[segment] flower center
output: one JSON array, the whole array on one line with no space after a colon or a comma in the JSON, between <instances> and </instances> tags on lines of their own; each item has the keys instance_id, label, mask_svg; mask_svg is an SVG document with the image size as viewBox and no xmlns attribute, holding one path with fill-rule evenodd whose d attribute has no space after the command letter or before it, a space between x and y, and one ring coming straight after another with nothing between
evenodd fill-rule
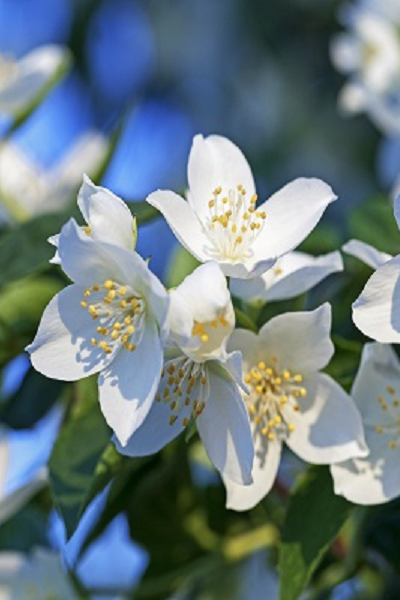
<instances>
[{"instance_id":1,"label":"flower center","mask_svg":"<svg viewBox=\"0 0 400 600\"><path fill-rule=\"evenodd\" d=\"M205 224L206 233L212 244L212 248L207 249L210 256L223 258L229 260L236 260L242 257L249 258L252 254L251 245L262 229L266 216L265 212L256 210L257 194L248 199L245 188L239 184L236 189L230 189L225 197L220 186L214 190L212 199L208 202L209 212Z\"/></svg>"},{"instance_id":2,"label":"flower center","mask_svg":"<svg viewBox=\"0 0 400 600\"><path fill-rule=\"evenodd\" d=\"M81 302L81 307L87 310L91 316L97 323L96 331L99 336L91 338L91 344L101 349L104 353L109 354L118 346L130 351L134 351L139 343L142 335L142 327L145 311L145 305L143 299L132 291L131 287L120 285L111 280L105 280L103 284L95 284L84 291L84 298Z\"/></svg>"},{"instance_id":3,"label":"flower center","mask_svg":"<svg viewBox=\"0 0 400 600\"><path fill-rule=\"evenodd\" d=\"M261 361L248 372L244 379L250 390L249 396L245 398L250 417L255 426L258 433L272 441L278 437L284 440L295 427L288 419L288 408L298 412L300 408L299 401L307 395L307 389L301 385L303 377L300 373L293 374L288 369L278 370L276 358L272 358L269 365Z\"/></svg>"},{"instance_id":4,"label":"flower center","mask_svg":"<svg viewBox=\"0 0 400 600\"><path fill-rule=\"evenodd\" d=\"M181 417L183 426L188 427L191 417L197 419L202 413L206 405L208 382L204 365L193 361L186 356L180 355L181 356L166 361L161 375L159 390L155 398L157 402L162 402L169 405L171 413L169 417L169 424L172 425Z\"/></svg>"},{"instance_id":5,"label":"flower center","mask_svg":"<svg viewBox=\"0 0 400 600\"><path fill-rule=\"evenodd\" d=\"M389 447L394 450L400 445L400 401L397 396L396 391L391 385L387 385L384 394L377 396L377 401L383 412L392 417L392 421L375 427L376 434L382 434L386 435L390 438L388 442Z\"/></svg>"}]
</instances>

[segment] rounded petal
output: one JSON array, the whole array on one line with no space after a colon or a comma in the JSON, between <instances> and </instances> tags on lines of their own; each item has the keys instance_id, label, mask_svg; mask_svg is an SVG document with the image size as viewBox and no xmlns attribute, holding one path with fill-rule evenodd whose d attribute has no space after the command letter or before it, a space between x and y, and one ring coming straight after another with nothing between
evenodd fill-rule
<instances>
[{"instance_id":1,"label":"rounded petal","mask_svg":"<svg viewBox=\"0 0 400 600\"><path fill-rule=\"evenodd\" d=\"M353 320L356 326L366 335L382 343L400 343L400 312L398 308L400 304L400 254L384 264L375 271L367 282L361 294L353 304Z\"/></svg>"},{"instance_id":2,"label":"rounded petal","mask_svg":"<svg viewBox=\"0 0 400 600\"><path fill-rule=\"evenodd\" d=\"M262 232L255 240L252 247L254 254L259 260L274 257L278 257L292 250L300 244L316 226L328 205L337 198L330 186L318 179L308 178L299 178L288 184L272 196L258 210L266 212L267 217Z\"/></svg>"},{"instance_id":3,"label":"rounded petal","mask_svg":"<svg viewBox=\"0 0 400 600\"><path fill-rule=\"evenodd\" d=\"M371 245L359 240L354 239L350 240L342 246L342 250L348 254L357 258L372 268L377 269L393 257L392 255L377 250Z\"/></svg>"},{"instance_id":4,"label":"rounded petal","mask_svg":"<svg viewBox=\"0 0 400 600\"><path fill-rule=\"evenodd\" d=\"M163 360L163 352L157 327L154 321L147 321L142 338L135 351L131 352L122 348L111 365L103 371L99 377L99 399L102 411L108 424L113 430L121 445L125 446L132 435L142 424L150 409L159 384Z\"/></svg>"},{"instance_id":5,"label":"rounded petal","mask_svg":"<svg viewBox=\"0 0 400 600\"><path fill-rule=\"evenodd\" d=\"M188 199L193 209L203 222L209 212L208 202L212 197L213 191L220 186L223 194L227 195L230 189L234 190L241 184L245 189L248 196L253 196L255 192L254 180L248 162L239 148L227 138L216 135L211 135L205 138L201 135L196 135L193 140L188 163L188 176L189 190Z\"/></svg>"},{"instance_id":6,"label":"rounded petal","mask_svg":"<svg viewBox=\"0 0 400 600\"><path fill-rule=\"evenodd\" d=\"M134 250L134 220L131 212L125 203L117 196L105 188L99 186L95 186L85 174L84 179L78 195L78 205L86 221L91 229L91 236L95 239L115 244L130 250Z\"/></svg>"},{"instance_id":7,"label":"rounded petal","mask_svg":"<svg viewBox=\"0 0 400 600\"><path fill-rule=\"evenodd\" d=\"M228 341L227 348L228 352L240 351L244 370L247 371L260 360L259 355L260 355L259 346L259 339L258 335L251 331L243 329L235 329Z\"/></svg>"},{"instance_id":8,"label":"rounded petal","mask_svg":"<svg viewBox=\"0 0 400 600\"><path fill-rule=\"evenodd\" d=\"M305 372L316 371L326 366L333 354L334 348L330 338L331 318L331 307L328 302L313 311L308 311L282 314L273 318L262 327L259 333L259 360L267 353L276 357L281 366L294 371Z\"/></svg>"},{"instance_id":9,"label":"rounded petal","mask_svg":"<svg viewBox=\"0 0 400 600\"><path fill-rule=\"evenodd\" d=\"M331 464L367 454L368 452L365 444L361 417L353 401L335 381L325 374L317 373L310 377L305 378L304 385L307 391L306 397L298 399L299 410L295 410L290 406L284 409L286 422L293 425L294 429L287 437L286 442L293 452L305 461L315 464Z\"/></svg>"},{"instance_id":10,"label":"rounded petal","mask_svg":"<svg viewBox=\"0 0 400 600\"><path fill-rule=\"evenodd\" d=\"M257 436L254 443L255 447L255 453L252 472L253 483L245 486L237 484L230 480L224 478L227 495L226 507L238 511L242 511L252 509L262 499L268 494L274 484L280 461L282 445L280 441L267 441L259 436Z\"/></svg>"},{"instance_id":11,"label":"rounded petal","mask_svg":"<svg viewBox=\"0 0 400 600\"><path fill-rule=\"evenodd\" d=\"M252 482L251 473L254 454L254 448L247 411L239 390L234 382L221 374L219 369L214 371L210 367L208 370L210 390L210 395L204 410L197 420L197 428L208 456L214 465L224 477L243 485L247 485Z\"/></svg>"},{"instance_id":12,"label":"rounded petal","mask_svg":"<svg viewBox=\"0 0 400 600\"><path fill-rule=\"evenodd\" d=\"M53 298L44 311L35 339L26 349L31 355L31 362L35 369L50 378L71 381L86 377L103 369L114 357L114 352L108 355L98 348L91 345L91 340L95 331L94 323L87 310L83 310L80 305L85 290L81 286L73 285L63 290Z\"/></svg>"},{"instance_id":13,"label":"rounded petal","mask_svg":"<svg viewBox=\"0 0 400 600\"><path fill-rule=\"evenodd\" d=\"M400 458L400 447L392 449L387 435L377 434L374 428L367 427L365 431L367 445L371 453L366 457L345 461L331 466L331 472L333 479L335 493L343 496L352 502L363 505L372 505L386 502L400 495L400 471L398 467Z\"/></svg>"},{"instance_id":14,"label":"rounded petal","mask_svg":"<svg viewBox=\"0 0 400 600\"><path fill-rule=\"evenodd\" d=\"M316 257L300 252L291 252L283 256L276 261L275 265L260 276L246 281L235 279L231 281L230 287L234 296L248 300L253 300L273 301L293 298L308 291L330 274L343 270L343 263L340 252L336 251L322 256Z\"/></svg>"},{"instance_id":15,"label":"rounded petal","mask_svg":"<svg viewBox=\"0 0 400 600\"><path fill-rule=\"evenodd\" d=\"M183 246L201 262L209 261L209 257L205 249L211 245L202 228L201 224L190 204L181 197L173 192L164 190L159 190L154 192L147 197L147 202L153 206L161 212L179 241Z\"/></svg>"}]
</instances>

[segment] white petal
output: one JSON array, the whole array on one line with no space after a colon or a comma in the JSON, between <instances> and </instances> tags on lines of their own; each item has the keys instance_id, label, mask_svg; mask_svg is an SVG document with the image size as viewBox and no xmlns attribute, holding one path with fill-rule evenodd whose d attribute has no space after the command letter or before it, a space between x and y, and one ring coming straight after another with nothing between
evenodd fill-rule
<instances>
[{"instance_id":1,"label":"white petal","mask_svg":"<svg viewBox=\"0 0 400 600\"><path fill-rule=\"evenodd\" d=\"M244 486L224 478L224 482L227 493L227 500L226 507L238 511L248 510L254 507L271 489L275 480L280 461L282 447L281 442L277 440L273 441L262 440L260 435L255 440L255 453L252 472L253 482L252 484Z\"/></svg>"},{"instance_id":2,"label":"white petal","mask_svg":"<svg viewBox=\"0 0 400 600\"><path fill-rule=\"evenodd\" d=\"M122 446L117 439L113 440L118 451L124 455L133 456L146 456L157 452L160 450L181 433L186 428L183 424L183 418L191 419L192 406L183 404L177 420L171 425L169 420L172 414L169 403L154 401L148 414L142 424L129 439L126 445ZM200 384L195 384L192 391L193 395L198 394Z\"/></svg>"},{"instance_id":3,"label":"white petal","mask_svg":"<svg viewBox=\"0 0 400 600\"><path fill-rule=\"evenodd\" d=\"M304 386L307 390L307 397L298 399L299 410L295 411L290 405L284 408L286 422L294 424L294 431L289 433L286 442L293 452L305 461L317 464L330 464L356 457L365 455L368 451L365 444L361 417L353 401L335 381L325 374L318 373L304 379Z\"/></svg>"},{"instance_id":4,"label":"white petal","mask_svg":"<svg viewBox=\"0 0 400 600\"><path fill-rule=\"evenodd\" d=\"M219 259L218 263L226 276L229 277L247 280L258 276L275 265L276 261L276 257L271 257L259 260L258 256L254 255L243 262L225 262Z\"/></svg>"},{"instance_id":5,"label":"white petal","mask_svg":"<svg viewBox=\"0 0 400 600\"><path fill-rule=\"evenodd\" d=\"M378 250L371 245L359 240L354 239L350 240L342 246L342 250L348 254L357 258L375 270L392 258L392 255Z\"/></svg>"},{"instance_id":6,"label":"white petal","mask_svg":"<svg viewBox=\"0 0 400 600\"><path fill-rule=\"evenodd\" d=\"M131 352L122 348L111 365L99 375L99 399L102 411L108 424L113 430L120 443L125 446L132 435L142 424L151 407L159 384L163 360L163 353L156 325L153 321L148 321L143 336L135 351Z\"/></svg>"},{"instance_id":7,"label":"white petal","mask_svg":"<svg viewBox=\"0 0 400 600\"><path fill-rule=\"evenodd\" d=\"M197 420L197 427L209 458L214 465L224 477L243 485L247 485L252 482L251 473L254 453L254 449L249 420L246 408L238 388L232 380L221 376L219 369L215 371L209 368L208 373L210 388L210 395L204 410Z\"/></svg>"},{"instance_id":8,"label":"white petal","mask_svg":"<svg viewBox=\"0 0 400 600\"><path fill-rule=\"evenodd\" d=\"M222 187L222 194L227 195L230 190L236 190L239 184L245 188L247 197L253 196L255 192L253 177L247 161L240 149L227 138L216 135L212 135L205 138L201 135L196 135L193 140L188 163L188 177L189 189L188 200L195 211L203 221L209 213L208 203L212 197L213 192L217 187Z\"/></svg>"},{"instance_id":9,"label":"white petal","mask_svg":"<svg viewBox=\"0 0 400 600\"><path fill-rule=\"evenodd\" d=\"M95 130L88 130L79 137L70 149L55 167L52 171L52 177L56 179L63 190L69 190L74 189L82 178L82 173L89 173L97 172L106 157L109 147L108 138L100 132Z\"/></svg>"},{"instance_id":10,"label":"white petal","mask_svg":"<svg viewBox=\"0 0 400 600\"><path fill-rule=\"evenodd\" d=\"M330 52L332 61L337 69L346 73L351 71L357 69L362 58L361 51L361 46L356 38L347 34L340 34L335 36L330 47Z\"/></svg>"},{"instance_id":11,"label":"white petal","mask_svg":"<svg viewBox=\"0 0 400 600\"><path fill-rule=\"evenodd\" d=\"M219 359L220 364L226 369L234 381L241 387L243 391L247 394L248 392L247 386L244 384L243 380L242 357L241 352L235 351L233 353L227 354Z\"/></svg>"},{"instance_id":12,"label":"white petal","mask_svg":"<svg viewBox=\"0 0 400 600\"><path fill-rule=\"evenodd\" d=\"M400 304L400 255L390 260L376 270L367 282L361 294L353 305L353 320L356 326L366 335L382 343L400 343L400 312L398 308Z\"/></svg>"},{"instance_id":13,"label":"white petal","mask_svg":"<svg viewBox=\"0 0 400 600\"><path fill-rule=\"evenodd\" d=\"M132 213L124 202L117 196L105 188L99 186L95 186L87 176L84 176L84 180L79 192L78 199L78 205L86 221L91 228L91 236L95 239L115 244L130 250L134 250L134 223Z\"/></svg>"},{"instance_id":14,"label":"white petal","mask_svg":"<svg viewBox=\"0 0 400 600\"><path fill-rule=\"evenodd\" d=\"M300 252L291 252L278 259L274 266L258 277L245 281L237 279L231 280L230 288L234 296L248 300L255 300L272 301L289 299L306 292L316 285L330 274L343 270L343 263L339 252L337 251L317 257Z\"/></svg>"},{"instance_id":15,"label":"white petal","mask_svg":"<svg viewBox=\"0 0 400 600\"><path fill-rule=\"evenodd\" d=\"M313 311L286 313L274 317L261 328L258 342L260 354L258 360L263 360L262 355L266 356L271 355L276 357L280 366L295 371L303 372L316 371L326 366L333 354L334 347L330 339L331 317L331 308L328 302Z\"/></svg>"},{"instance_id":16,"label":"white petal","mask_svg":"<svg viewBox=\"0 0 400 600\"><path fill-rule=\"evenodd\" d=\"M16 65L17 71L15 77L11 78L10 82L0 89L0 113L4 112L14 115L25 110L30 103L34 103L38 98L41 93L58 71L67 65L69 60L69 53L67 49L61 46L49 45L36 48L20 60Z\"/></svg>"},{"instance_id":17,"label":"white petal","mask_svg":"<svg viewBox=\"0 0 400 600\"><path fill-rule=\"evenodd\" d=\"M147 202L156 208L161 212L179 241L183 246L201 262L209 261L209 257L205 250L210 244L195 213L189 203L180 196L171 191L159 190L154 192L147 197Z\"/></svg>"},{"instance_id":18,"label":"white petal","mask_svg":"<svg viewBox=\"0 0 400 600\"><path fill-rule=\"evenodd\" d=\"M267 216L263 229L252 246L254 253L260 260L280 256L296 248L314 228L319 221L328 205L335 200L336 196L329 185L318 179L299 178L288 184L272 196L258 210L265 211Z\"/></svg>"},{"instance_id":19,"label":"white petal","mask_svg":"<svg viewBox=\"0 0 400 600\"><path fill-rule=\"evenodd\" d=\"M71 381L86 377L101 370L113 359L114 354L107 355L97 347L91 346L91 340L95 333L96 329L94 322L87 311L80 306L84 291L81 286L73 285L63 290L53 298L44 311L35 339L26 349L30 352L32 364L36 370L51 378Z\"/></svg>"},{"instance_id":20,"label":"white petal","mask_svg":"<svg viewBox=\"0 0 400 600\"><path fill-rule=\"evenodd\" d=\"M331 466L331 472L334 482L334 490L336 494L342 495L352 502L363 505L370 505L384 503L400 495L400 471L398 467L400 459L400 446L392 450L389 445L390 439L387 435L376 433L374 428L367 427L365 431L366 441L370 451L369 456L346 461Z\"/></svg>"},{"instance_id":21,"label":"white petal","mask_svg":"<svg viewBox=\"0 0 400 600\"><path fill-rule=\"evenodd\" d=\"M400 398L400 382L399 378L400 368L400 363L395 352L391 346L377 343L369 343L364 346L359 369L355 378L351 393L363 419L363 424L374 426L384 425L389 426L397 422L399 409L392 403ZM386 405L386 409L382 408L378 398L382 398Z\"/></svg>"}]
</instances>

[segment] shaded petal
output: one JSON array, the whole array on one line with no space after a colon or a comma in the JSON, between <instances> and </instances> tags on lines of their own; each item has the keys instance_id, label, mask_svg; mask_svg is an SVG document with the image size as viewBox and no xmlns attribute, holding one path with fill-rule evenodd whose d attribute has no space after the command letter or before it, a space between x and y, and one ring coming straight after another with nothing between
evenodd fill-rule
<instances>
[{"instance_id":1,"label":"shaded petal","mask_svg":"<svg viewBox=\"0 0 400 600\"><path fill-rule=\"evenodd\" d=\"M238 350L233 352L222 357L217 361L226 369L232 378L243 390L247 395L248 391L247 387L243 381L242 355Z\"/></svg>"},{"instance_id":2,"label":"shaded petal","mask_svg":"<svg viewBox=\"0 0 400 600\"><path fill-rule=\"evenodd\" d=\"M206 450L208 456L213 464L221 473L225 477L243 485L251 483L251 472L254 454L254 450L248 414L239 390L234 382L223 375L221 368L214 371L211 366L208 371L210 390L210 395L204 410L197 420L197 428Z\"/></svg>"},{"instance_id":3,"label":"shaded petal","mask_svg":"<svg viewBox=\"0 0 400 600\"><path fill-rule=\"evenodd\" d=\"M113 440L118 451L125 455L132 456L146 456L157 452L160 450L181 433L186 428L183 424L183 418L191 419L192 405L187 406L183 403L178 417L173 424L170 424L171 409L169 403L154 401L148 414L142 424L129 439L126 445L122 446L116 438ZM196 383L192 390L194 395L199 393L199 384Z\"/></svg>"},{"instance_id":4,"label":"shaded petal","mask_svg":"<svg viewBox=\"0 0 400 600\"><path fill-rule=\"evenodd\" d=\"M364 345L360 365L352 389L352 396L361 415L364 425L379 426L389 426L395 424L400 416L397 404L400 398L400 363L395 352L391 346L377 343L369 343ZM378 400L382 398L382 403Z\"/></svg>"},{"instance_id":5,"label":"shaded petal","mask_svg":"<svg viewBox=\"0 0 400 600\"><path fill-rule=\"evenodd\" d=\"M73 285L64 289L52 299L44 311L35 339L26 349L31 355L31 362L35 369L48 377L67 381L71 381L86 377L103 369L114 358L114 353L107 355L99 348L91 345L91 340L96 330L94 323L87 310L83 310L80 305L84 291L84 287Z\"/></svg>"},{"instance_id":6,"label":"shaded petal","mask_svg":"<svg viewBox=\"0 0 400 600\"><path fill-rule=\"evenodd\" d=\"M264 439L259 435L255 438L255 453L252 472L253 482L249 485L243 486L224 478L224 482L227 493L227 500L226 507L238 511L248 510L254 507L260 500L266 496L271 489L275 480L280 461L282 444L279 440L271 441Z\"/></svg>"},{"instance_id":7,"label":"shaded petal","mask_svg":"<svg viewBox=\"0 0 400 600\"><path fill-rule=\"evenodd\" d=\"M357 258L372 268L377 269L393 257L387 253L379 251L371 245L359 240L354 239L350 240L342 246L342 250L348 254Z\"/></svg>"},{"instance_id":8,"label":"shaded petal","mask_svg":"<svg viewBox=\"0 0 400 600\"><path fill-rule=\"evenodd\" d=\"M368 280L361 294L353 304L353 320L356 326L366 335L382 343L400 343L400 312L398 308L400 304L400 255L390 260L376 270Z\"/></svg>"},{"instance_id":9,"label":"shaded petal","mask_svg":"<svg viewBox=\"0 0 400 600\"><path fill-rule=\"evenodd\" d=\"M208 202L212 198L213 192L216 188L221 187L223 195L227 195L230 190L235 190L240 183L245 189L249 198L255 194L254 180L248 162L239 148L227 138L216 135L211 135L205 138L201 135L196 135L193 140L188 163L188 177L189 189L188 200L194 210L203 222L209 214Z\"/></svg>"},{"instance_id":10,"label":"shaded petal","mask_svg":"<svg viewBox=\"0 0 400 600\"><path fill-rule=\"evenodd\" d=\"M209 257L205 249L210 246L210 242L205 234L197 217L190 204L181 197L173 192L164 190L159 190L154 192L147 197L147 202L156 208L161 212L179 241L183 246L201 262L209 261Z\"/></svg>"},{"instance_id":11,"label":"shaded petal","mask_svg":"<svg viewBox=\"0 0 400 600\"><path fill-rule=\"evenodd\" d=\"M259 333L259 361L268 353L276 357L283 367L300 372L316 371L324 367L330 360L334 352L334 347L330 339L331 317L331 307L328 302L313 311L308 311L282 314L273 318L262 327Z\"/></svg>"},{"instance_id":12,"label":"shaded petal","mask_svg":"<svg viewBox=\"0 0 400 600\"><path fill-rule=\"evenodd\" d=\"M363 505L370 505L384 503L400 495L400 471L398 467L400 459L400 445L393 449L389 446L391 439L386 435L376 433L374 428L367 427L365 431L367 445L371 451L367 457L350 460L332 465L331 472L334 482L334 490L336 494L342 495L350 501Z\"/></svg>"},{"instance_id":13,"label":"shaded petal","mask_svg":"<svg viewBox=\"0 0 400 600\"><path fill-rule=\"evenodd\" d=\"M330 186L318 179L308 178L299 178L286 185L260 206L259 211L266 211L267 217L262 232L255 240L252 247L255 256L259 259L276 258L292 250L300 244L316 226L328 205L337 198Z\"/></svg>"},{"instance_id":14,"label":"shaded petal","mask_svg":"<svg viewBox=\"0 0 400 600\"><path fill-rule=\"evenodd\" d=\"M270 258L259 260L259 257L255 256L245 259L245 262L228 262L221 260L217 261L226 276L234 278L247 280L260 275L268 269L274 266L276 262L276 258Z\"/></svg>"},{"instance_id":15,"label":"shaded petal","mask_svg":"<svg viewBox=\"0 0 400 600\"><path fill-rule=\"evenodd\" d=\"M117 196L105 188L99 186L95 186L88 177L84 174L83 183L78 194L78 205L86 221L91 228L91 236L95 239L115 244L130 250L134 250L134 220L131 212L125 203Z\"/></svg>"},{"instance_id":16,"label":"shaded petal","mask_svg":"<svg viewBox=\"0 0 400 600\"><path fill-rule=\"evenodd\" d=\"M97 171L103 162L109 149L109 145L108 138L99 131L93 130L88 130L78 138L71 148L56 166L52 172L52 177L57 181L63 190L69 190L74 189L82 177L83 172L91 173Z\"/></svg>"},{"instance_id":17,"label":"shaded petal","mask_svg":"<svg viewBox=\"0 0 400 600\"><path fill-rule=\"evenodd\" d=\"M293 298L308 291L326 277L332 273L343 270L343 263L340 252L336 251L322 256L316 257L300 252L291 252L278 259L273 268L268 269L265 273L248 281L233 279L229 286L234 296L248 300L256 300L273 301Z\"/></svg>"},{"instance_id":18,"label":"shaded petal","mask_svg":"<svg viewBox=\"0 0 400 600\"><path fill-rule=\"evenodd\" d=\"M318 373L305 379L304 386L307 390L307 396L298 400L299 410L295 411L290 405L283 410L286 422L294 425L294 431L289 433L286 442L293 452L305 461L316 464L330 464L342 461L354 457L365 455L368 451L365 444L361 417L353 401L335 381L325 374Z\"/></svg>"},{"instance_id":19,"label":"shaded petal","mask_svg":"<svg viewBox=\"0 0 400 600\"><path fill-rule=\"evenodd\" d=\"M142 338L135 351L131 352L122 348L111 365L103 371L99 377L99 399L102 411L108 424L113 430L120 443L125 446L132 435L143 422L151 407L159 384L163 360L163 352L156 324L152 321L147 321Z\"/></svg>"}]
</instances>

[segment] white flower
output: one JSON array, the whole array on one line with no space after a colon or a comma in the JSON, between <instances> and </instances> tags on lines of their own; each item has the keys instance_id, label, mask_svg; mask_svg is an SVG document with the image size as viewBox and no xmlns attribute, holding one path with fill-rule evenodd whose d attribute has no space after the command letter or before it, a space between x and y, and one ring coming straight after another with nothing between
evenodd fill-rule
<instances>
[{"instance_id":1,"label":"white flower","mask_svg":"<svg viewBox=\"0 0 400 600\"><path fill-rule=\"evenodd\" d=\"M353 304L353 320L356 326L366 335L382 343L400 343L400 254L378 267L367 282L361 294ZM398 227L400 224L400 196L396 197L394 205L394 212Z\"/></svg>"},{"instance_id":2,"label":"white flower","mask_svg":"<svg viewBox=\"0 0 400 600\"><path fill-rule=\"evenodd\" d=\"M392 255L378 250L368 243L359 240L353 239L347 242L342 246L342 250L348 254L357 258L375 270L392 258Z\"/></svg>"},{"instance_id":3,"label":"white flower","mask_svg":"<svg viewBox=\"0 0 400 600\"><path fill-rule=\"evenodd\" d=\"M227 491L227 506L236 510L247 510L259 502L272 487L279 465L283 441L303 460L317 464L330 464L365 454L365 450L361 418L352 400L335 381L325 374L319 372L329 361L333 353L333 345L330 339L331 311L329 303L313 311L282 314L272 319L262 327L258 335L246 330L236 330L230 339L229 348L242 350L245 377L250 393L245 399L251 419L255 450L252 485L244 487L225 480Z\"/></svg>"},{"instance_id":4,"label":"white flower","mask_svg":"<svg viewBox=\"0 0 400 600\"><path fill-rule=\"evenodd\" d=\"M187 201L171 191L158 190L147 197L148 202L162 212L180 242L201 262L217 261L226 275L246 279L260 274L272 266L277 258L295 248L317 224L326 208L336 197L330 187L318 179L298 179L290 183L256 209L257 198L252 174L249 165L238 147L226 138L215 135L205 138L198 134L194 139L189 158L188 169L189 188Z\"/></svg>"},{"instance_id":5,"label":"white flower","mask_svg":"<svg viewBox=\"0 0 400 600\"><path fill-rule=\"evenodd\" d=\"M316 285L330 274L343 270L343 263L340 253L336 251L317 257L302 252L294 251L279 258L273 267L261 275L250 280L231 279L230 288L234 296L250 301L272 301L289 299L304 293Z\"/></svg>"},{"instance_id":6,"label":"white flower","mask_svg":"<svg viewBox=\"0 0 400 600\"><path fill-rule=\"evenodd\" d=\"M50 550L42 548L36 548L30 557L18 552L0 552L0 600L46 600L78 600L79 596L75 591L71 581L62 566L59 555Z\"/></svg>"},{"instance_id":7,"label":"white flower","mask_svg":"<svg viewBox=\"0 0 400 600\"><path fill-rule=\"evenodd\" d=\"M339 70L350 75L350 80L342 89L339 100L341 107L349 112L367 111L378 126L388 133L400 132L398 121L399 112L397 100L400 92L400 37L398 33L400 22L399 10L382 10L378 3L368 2L349 7L343 13L343 20L349 31L335 37L331 46L332 61Z\"/></svg>"},{"instance_id":8,"label":"white flower","mask_svg":"<svg viewBox=\"0 0 400 600\"><path fill-rule=\"evenodd\" d=\"M134 250L136 244L135 235L135 222L131 212L126 204L117 196L107 189L100 186L94 185L87 175L83 175L83 182L78 195L78 206L87 226L83 228L84 232L95 240L107 242L129 250ZM58 248L59 234L49 237L49 242ZM51 262L58 264L61 262L57 251Z\"/></svg>"},{"instance_id":9,"label":"white flower","mask_svg":"<svg viewBox=\"0 0 400 600\"><path fill-rule=\"evenodd\" d=\"M171 294L171 347L166 351L163 373L156 399L146 419L124 448L117 444L118 450L130 456L148 455L159 450L194 421L210 460L225 477L243 484L251 483L251 469L254 452L248 416L238 385L242 385L241 358L238 352L226 354L226 342L234 327L234 312L225 278L217 264L212 262L199 267L190 275Z\"/></svg>"},{"instance_id":10,"label":"white flower","mask_svg":"<svg viewBox=\"0 0 400 600\"><path fill-rule=\"evenodd\" d=\"M59 78L68 67L70 60L69 51L64 47L52 45L46 45L33 50L19 60L15 60L6 55L0 55L0 114L5 113L17 117L29 110L40 98L47 88Z\"/></svg>"},{"instance_id":11,"label":"white flower","mask_svg":"<svg viewBox=\"0 0 400 600\"><path fill-rule=\"evenodd\" d=\"M49 170L45 170L31 160L13 143L7 142L0 145L0 196L9 216L16 220L23 220L45 212L62 211L71 200L79 185L84 171L94 173L106 155L109 145L104 135L95 131L89 131L79 138L58 164Z\"/></svg>"},{"instance_id":12,"label":"white flower","mask_svg":"<svg viewBox=\"0 0 400 600\"><path fill-rule=\"evenodd\" d=\"M369 343L364 346L360 366L353 385L352 395L364 422L366 442L370 452L368 456L354 459L331 466L331 471L334 481L335 492L358 504L377 504L386 502L400 495L400 472L399 468L400 452L400 363L391 346L377 343Z\"/></svg>"},{"instance_id":13,"label":"white flower","mask_svg":"<svg viewBox=\"0 0 400 600\"><path fill-rule=\"evenodd\" d=\"M62 291L51 301L45 310L34 342L26 349L30 352L33 366L40 372L49 377L70 381L101 372L99 379L99 399L104 416L121 443L125 444L132 433L142 422L150 408L160 378L163 356L162 340L166 337L166 322L169 300L167 293L159 281L149 270L147 265L139 255L113 244L98 241L89 236L71 219L63 228L59 237L58 250L63 270L75 283Z\"/></svg>"}]
</instances>

